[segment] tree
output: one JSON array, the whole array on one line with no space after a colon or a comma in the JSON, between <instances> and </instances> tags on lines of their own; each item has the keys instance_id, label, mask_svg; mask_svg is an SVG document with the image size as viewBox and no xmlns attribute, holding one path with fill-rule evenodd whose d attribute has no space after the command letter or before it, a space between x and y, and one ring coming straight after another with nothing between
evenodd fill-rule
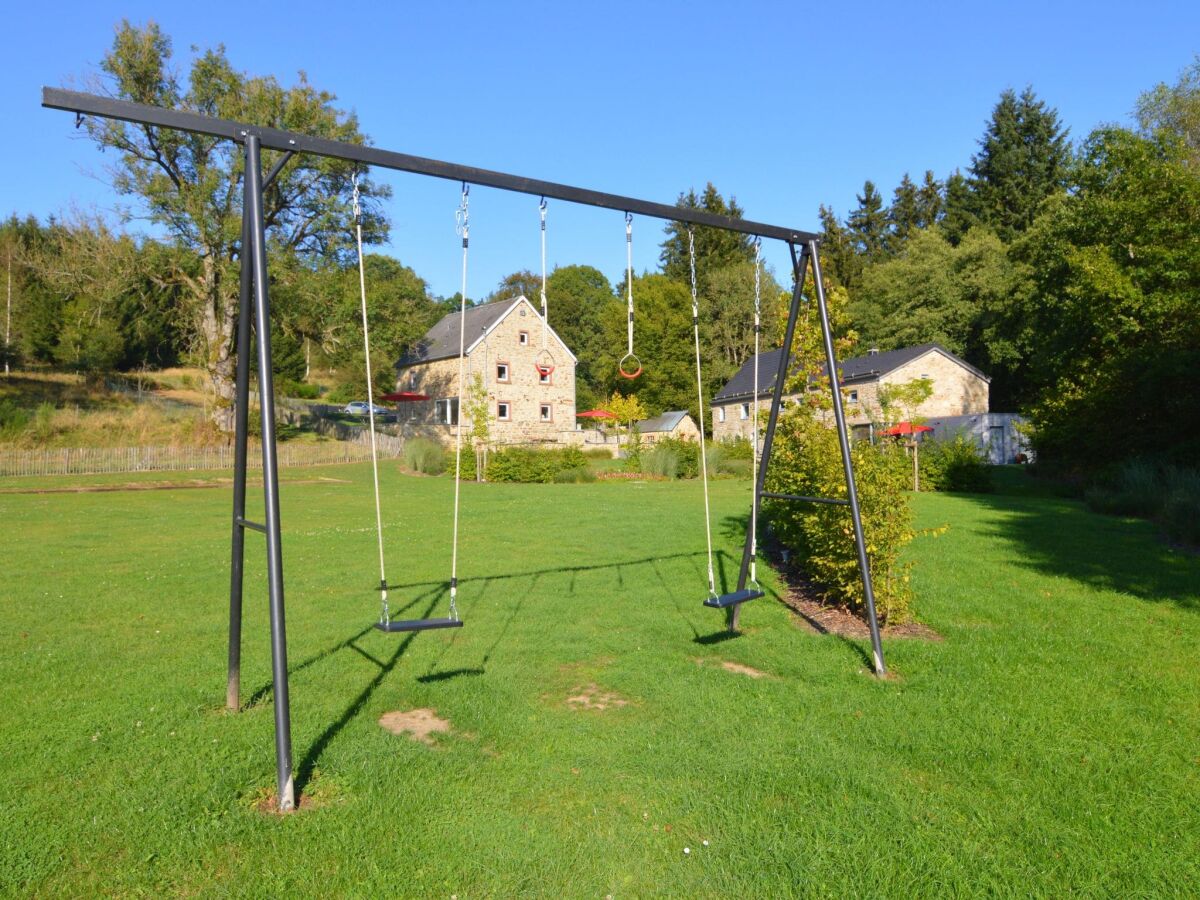
<instances>
[{"instance_id":1,"label":"tree","mask_svg":"<svg viewBox=\"0 0 1200 900\"><path fill-rule=\"evenodd\" d=\"M601 369L601 360L626 346L623 335L615 348L607 343L618 338L604 331L606 317L624 315L625 304L614 295L613 289L605 275L591 266L572 265L554 269L548 279L548 289L551 326L578 358L576 374L578 408L591 408L608 392L614 372ZM635 293L635 329L641 326L641 317L637 314L638 298Z\"/></svg>"},{"instance_id":2,"label":"tree","mask_svg":"<svg viewBox=\"0 0 1200 900\"><path fill-rule=\"evenodd\" d=\"M471 423L470 437L475 454L475 465L476 481L483 481L487 466L487 458L490 446L491 435L490 428L492 420L492 403L481 374L475 373L472 377L466 393L466 414Z\"/></svg>"},{"instance_id":3,"label":"tree","mask_svg":"<svg viewBox=\"0 0 1200 900\"><path fill-rule=\"evenodd\" d=\"M976 212L976 203L968 180L960 171L956 170L946 179L944 193L944 211L939 224L943 235L952 244L957 244L968 231L979 223L979 218Z\"/></svg>"},{"instance_id":4,"label":"tree","mask_svg":"<svg viewBox=\"0 0 1200 900\"><path fill-rule=\"evenodd\" d=\"M635 391L652 416L673 409L688 409L699 422L692 405L696 402L695 369L690 293L686 285L658 273L634 277L634 292L637 305L637 351L646 368L636 381L629 381L616 375L618 360L625 354L626 322L624 307L620 303L605 307L603 349L597 361L597 371L606 374L602 381L608 394L615 390L623 394ZM711 396L711 384L706 384L706 395Z\"/></svg>"},{"instance_id":5,"label":"tree","mask_svg":"<svg viewBox=\"0 0 1200 900\"><path fill-rule=\"evenodd\" d=\"M1193 172L1200 170L1200 55L1190 65L1181 72L1178 82L1170 87L1163 82L1140 96L1136 108L1137 120L1144 136L1163 140L1176 139L1183 147L1182 155Z\"/></svg>"},{"instance_id":6,"label":"tree","mask_svg":"<svg viewBox=\"0 0 1200 900\"><path fill-rule=\"evenodd\" d=\"M916 203L915 228L928 228L937 224L943 215L944 207L942 192L943 186L935 177L931 170L926 170L922 184L917 190Z\"/></svg>"},{"instance_id":7,"label":"tree","mask_svg":"<svg viewBox=\"0 0 1200 900\"><path fill-rule=\"evenodd\" d=\"M1061 126L1057 112L1038 99L1028 86L1019 96L1012 89L1004 91L995 107L980 144L980 151L972 157L970 186L976 214L981 222L995 230L1006 243L1032 224L1040 206L1046 198L1064 189L1067 183L1070 152L1066 129Z\"/></svg>"},{"instance_id":8,"label":"tree","mask_svg":"<svg viewBox=\"0 0 1200 900\"><path fill-rule=\"evenodd\" d=\"M754 352L754 298L755 268L753 263L738 263L711 272L706 280L702 298L705 345L709 351L706 362L711 368L711 377L722 383L728 380ZM781 290L771 273L765 271L760 275L761 319L765 334L774 333L778 306L772 301Z\"/></svg>"},{"instance_id":9,"label":"tree","mask_svg":"<svg viewBox=\"0 0 1200 900\"><path fill-rule=\"evenodd\" d=\"M920 218L918 189L906 171L894 192L893 201L888 213L889 230L888 245L892 252L898 251L915 228L919 227Z\"/></svg>"},{"instance_id":10,"label":"tree","mask_svg":"<svg viewBox=\"0 0 1200 900\"><path fill-rule=\"evenodd\" d=\"M822 204L819 209L819 214L822 230L820 249L823 271L832 282L852 290L858 285L865 263L859 255L851 235L840 222L832 209Z\"/></svg>"},{"instance_id":11,"label":"tree","mask_svg":"<svg viewBox=\"0 0 1200 900\"><path fill-rule=\"evenodd\" d=\"M187 287L186 310L197 358L203 363L218 399L214 415L219 426L231 428L234 362L233 348L236 314L243 164L240 147L211 137L110 120L87 119L87 132L102 149L117 150L119 164L112 173L115 189L138 200L150 220L161 226L182 246L199 255L199 271L177 270L172 276ZM298 131L331 139L360 143L365 139L354 116L335 109L334 95L314 89L301 74L298 84L285 89L272 78L252 77L233 69L222 46L205 51L195 58L185 83L171 66L171 40L152 22L141 29L124 20L100 66L106 88L121 99ZM286 166L264 197L264 214L274 247L312 257L348 254L352 163L302 153ZM359 179L365 206L364 237L369 242L383 239L387 227L374 202L388 192L367 178ZM270 166L278 157L267 151L263 165Z\"/></svg>"},{"instance_id":12,"label":"tree","mask_svg":"<svg viewBox=\"0 0 1200 900\"><path fill-rule=\"evenodd\" d=\"M705 226L693 226L694 235L697 279L702 280L710 272L735 263L754 259L750 236L728 230ZM669 278L686 283L690 282L688 224L672 220L665 225L666 238L663 242L660 257L662 273ZM731 195L728 204L713 184L709 182L700 196L692 188L679 196L675 206L687 209L700 210L737 219L743 218L743 210Z\"/></svg>"},{"instance_id":13,"label":"tree","mask_svg":"<svg viewBox=\"0 0 1200 900\"><path fill-rule=\"evenodd\" d=\"M540 308L541 275L529 270L521 270L510 274L503 278L497 287L484 299L484 303L515 299L520 296L524 296L531 301L536 308Z\"/></svg>"},{"instance_id":14,"label":"tree","mask_svg":"<svg viewBox=\"0 0 1200 900\"><path fill-rule=\"evenodd\" d=\"M900 421L905 421L920 424L917 411L921 405L932 396L934 388L934 380L925 376L901 383L881 383L878 389L878 401L882 416L881 426L889 427Z\"/></svg>"},{"instance_id":15,"label":"tree","mask_svg":"<svg viewBox=\"0 0 1200 900\"><path fill-rule=\"evenodd\" d=\"M1200 179L1193 174L1186 144L1160 134L1150 139L1121 128L1102 128L1092 133L1082 147L1073 192L1053 199L1012 252L1029 267L1031 282L1019 310L1036 445L1044 460L1081 469L1141 456L1200 466L1200 439L1184 423L1200 422L1200 394L1195 387L1195 373L1200 365L1200 213Z\"/></svg>"},{"instance_id":16,"label":"tree","mask_svg":"<svg viewBox=\"0 0 1200 900\"><path fill-rule=\"evenodd\" d=\"M623 395L614 391L600 408L613 415L617 424L625 426L627 435L631 435L634 423L648 417L646 410L636 394Z\"/></svg>"},{"instance_id":17,"label":"tree","mask_svg":"<svg viewBox=\"0 0 1200 900\"><path fill-rule=\"evenodd\" d=\"M859 253L869 261L877 259L883 255L886 249L888 214L883 205L882 197L872 181L867 180L864 185L862 194L857 195L858 207L847 216L847 227Z\"/></svg>"}]
</instances>

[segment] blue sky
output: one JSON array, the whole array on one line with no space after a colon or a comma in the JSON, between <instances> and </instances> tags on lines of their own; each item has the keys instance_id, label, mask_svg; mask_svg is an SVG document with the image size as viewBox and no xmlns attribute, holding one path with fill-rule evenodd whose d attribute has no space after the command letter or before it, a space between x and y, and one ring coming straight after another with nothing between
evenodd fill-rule
<instances>
[{"instance_id":1,"label":"blue sky","mask_svg":"<svg viewBox=\"0 0 1200 900\"><path fill-rule=\"evenodd\" d=\"M1200 49L1200 4L1193 2L1092 3L849 3L828 5L694 2L345 4L299 2L253 8L250 28L241 22L251 3L95 3L13 4L0 37L0 101L6 138L0 148L0 211L47 215L72 209L114 211L119 201L103 179L107 159L74 134L70 115L39 108L40 85L82 86L110 44L116 21L156 19L172 38L182 68L193 46L224 44L235 67L290 83L300 70L359 114L364 130L382 147L665 202L710 180L741 203L750 219L815 230L820 202L846 213L867 177L889 194L903 173L933 169L939 177L967 164L1000 91L1032 84L1078 139L1103 122L1127 123L1139 93L1178 74ZM458 290L458 249L453 229L458 185L411 175L383 173L393 188L391 252L416 269L442 295ZM472 259L469 294L485 295L507 271L538 266L537 199L486 189L472 191ZM623 215L552 202L549 211L550 264L591 263L616 280L624 267ZM661 222L635 222L635 267L656 267ZM768 260L784 270L785 248L767 245Z\"/></svg>"}]
</instances>

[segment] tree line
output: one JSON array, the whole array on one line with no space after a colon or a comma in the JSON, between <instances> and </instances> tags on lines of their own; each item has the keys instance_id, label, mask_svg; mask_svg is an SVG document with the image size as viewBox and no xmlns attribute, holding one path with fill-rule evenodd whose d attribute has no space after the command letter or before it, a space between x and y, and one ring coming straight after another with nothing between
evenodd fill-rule
<instances>
[{"instance_id":1,"label":"tree line","mask_svg":"<svg viewBox=\"0 0 1200 900\"><path fill-rule=\"evenodd\" d=\"M1184 423L1196 422L1200 267L1200 60L1173 85L1158 85L1139 100L1136 127L1102 126L1073 146L1058 114L1030 89L1000 95L969 165L944 177L904 175L888 202L870 180L845 218L821 206L822 254L841 347L894 347L936 340L992 376L992 408L1029 414L1044 458L1094 465L1135 455L1160 455L1195 464L1199 444ZM161 240L118 233L99 220L11 219L0 226L0 260L12 274L16 296L9 356L90 372L191 363L206 371L224 425L231 397L240 239L241 157L230 143L121 122L87 119L84 126L96 145L115 154L113 187L166 236ZM389 223L379 207L389 190L345 161L299 156L283 170L264 198L272 263L273 333L280 376L301 384L320 366L353 393L363 386L352 197L357 183L366 244L385 242ZM635 383L618 377L617 364L625 349L625 286L588 265L563 265L548 276L552 324L578 357L578 406L597 406L614 392L636 392L650 413L685 408L696 416L687 225L671 221L665 227L658 270L634 275L638 353L647 366ZM114 97L365 143L356 119L302 77L292 87L236 70L220 47L197 55L185 76L174 68L171 41L153 22L142 28L124 22L99 67ZM754 250L748 236L698 226L694 232L708 398L748 359L753 347ZM411 267L372 251L366 257L373 345L382 359L397 359L460 299L438 297ZM679 194L678 205L740 218L743 209L711 184ZM765 345L776 339L787 294L767 272L762 284ZM504 279L483 301L539 295L540 277L518 270ZM381 387L390 380L390 366L378 366Z\"/></svg>"}]
</instances>

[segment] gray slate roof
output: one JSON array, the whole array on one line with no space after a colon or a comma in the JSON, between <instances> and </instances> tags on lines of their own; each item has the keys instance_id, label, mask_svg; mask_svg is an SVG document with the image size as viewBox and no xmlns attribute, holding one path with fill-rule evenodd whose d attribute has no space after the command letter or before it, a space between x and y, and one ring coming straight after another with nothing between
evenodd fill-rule
<instances>
[{"instance_id":1,"label":"gray slate roof","mask_svg":"<svg viewBox=\"0 0 1200 900\"><path fill-rule=\"evenodd\" d=\"M640 434L666 432L674 430L688 414L686 411L668 411L658 416L638 421L635 426Z\"/></svg>"},{"instance_id":2,"label":"gray slate roof","mask_svg":"<svg viewBox=\"0 0 1200 900\"><path fill-rule=\"evenodd\" d=\"M931 342L924 344L842 360L839 364L840 380L843 384L872 379L882 376L934 349L944 353L978 376L990 380L986 375L937 343ZM736 374L713 398L714 404L754 396L753 362L752 358L747 360ZM777 348L759 354L759 393L769 393L773 387L781 349Z\"/></svg>"},{"instance_id":3,"label":"gray slate roof","mask_svg":"<svg viewBox=\"0 0 1200 900\"><path fill-rule=\"evenodd\" d=\"M434 325L416 345L395 364L397 368L459 356L460 322L461 313L456 312L447 315ZM468 347L497 322L518 301L512 297L504 300L470 307L466 310L465 340Z\"/></svg>"}]
</instances>

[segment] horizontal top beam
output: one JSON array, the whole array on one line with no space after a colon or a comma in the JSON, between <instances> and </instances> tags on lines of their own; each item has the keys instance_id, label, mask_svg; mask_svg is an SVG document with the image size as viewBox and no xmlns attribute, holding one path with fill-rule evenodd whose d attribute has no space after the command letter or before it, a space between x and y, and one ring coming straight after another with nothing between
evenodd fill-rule
<instances>
[{"instance_id":1,"label":"horizontal top beam","mask_svg":"<svg viewBox=\"0 0 1200 900\"><path fill-rule=\"evenodd\" d=\"M241 143L250 135L258 136L262 146L276 150L302 152L375 166L647 216L728 230L797 244L820 239L814 233L719 215L703 211L659 203L431 159L276 129L244 124L190 112L168 109L80 92L44 87L42 105L48 108L225 138Z\"/></svg>"}]
</instances>

